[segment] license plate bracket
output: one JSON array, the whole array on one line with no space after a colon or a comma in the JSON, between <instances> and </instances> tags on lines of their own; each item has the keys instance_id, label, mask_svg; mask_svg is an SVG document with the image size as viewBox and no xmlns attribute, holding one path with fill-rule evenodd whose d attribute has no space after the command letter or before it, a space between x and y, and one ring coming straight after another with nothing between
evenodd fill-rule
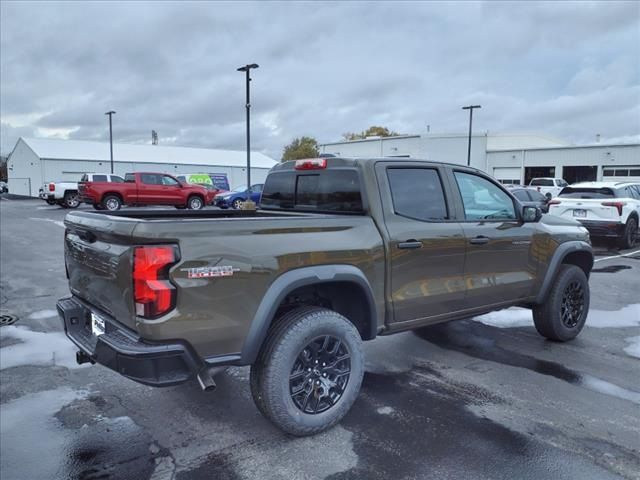
<instances>
[{"instance_id":1,"label":"license plate bracket","mask_svg":"<svg viewBox=\"0 0 640 480\"><path fill-rule=\"evenodd\" d=\"M105 333L105 323L104 319L93 313L91 313L91 331L93 335L97 337Z\"/></svg>"}]
</instances>

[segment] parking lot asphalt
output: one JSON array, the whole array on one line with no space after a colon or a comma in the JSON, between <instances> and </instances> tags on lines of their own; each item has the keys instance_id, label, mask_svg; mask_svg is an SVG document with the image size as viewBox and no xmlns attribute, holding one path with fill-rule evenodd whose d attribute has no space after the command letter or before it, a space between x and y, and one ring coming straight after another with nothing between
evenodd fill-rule
<instances>
[{"instance_id":1,"label":"parking lot asphalt","mask_svg":"<svg viewBox=\"0 0 640 480\"><path fill-rule=\"evenodd\" d=\"M217 377L218 389L204 393L195 382L159 390L132 382L101 366L75 365L75 348L65 337L54 307L57 299L68 294L63 261L64 209L48 206L39 200L0 200L0 309L19 318L14 325L0 327L0 476L3 480L68 478L159 479L277 479L554 478L640 478L640 249L620 251L606 245L596 245L596 263L591 277L592 305L586 328L575 341L563 344L546 341L535 332L529 310L511 309L476 318L382 338L366 343L367 370L360 396L351 411L338 426L316 437L294 438L280 432L259 414L250 397L247 368L231 368Z\"/></svg>"}]
</instances>

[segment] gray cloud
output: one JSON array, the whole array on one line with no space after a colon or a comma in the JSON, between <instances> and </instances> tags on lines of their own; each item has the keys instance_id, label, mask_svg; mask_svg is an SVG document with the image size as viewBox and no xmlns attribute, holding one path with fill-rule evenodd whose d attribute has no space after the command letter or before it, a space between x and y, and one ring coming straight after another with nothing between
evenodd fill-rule
<instances>
[{"instance_id":1,"label":"gray cloud","mask_svg":"<svg viewBox=\"0 0 640 480\"><path fill-rule=\"evenodd\" d=\"M10 151L19 135L67 135L71 138L108 139L105 110L115 109L114 131L117 141L149 142L151 128L160 132L160 143L242 149L244 145L244 82L235 68L246 61L262 65L252 76L252 140L255 148L279 159L283 146L296 136L313 135L321 142L338 140L344 132L361 130L372 124L383 124L398 132L421 133L429 123L432 132L464 132L467 118L460 106L473 101L484 105L473 121L479 130L543 132L577 142L590 142L598 132L606 139L640 140L640 4L636 2L476 2L225 3L219 2L169 3L106 3L2 2L0 6L0 115L2 119L1 151Z\"/></svg>"}]
</instances>

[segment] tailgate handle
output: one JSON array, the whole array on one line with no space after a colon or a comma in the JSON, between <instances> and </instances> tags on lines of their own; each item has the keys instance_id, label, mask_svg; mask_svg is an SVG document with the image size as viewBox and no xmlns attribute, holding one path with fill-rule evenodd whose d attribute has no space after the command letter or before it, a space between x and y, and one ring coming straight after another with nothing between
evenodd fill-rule
<instances>
[{"instance_id":1,"label":"tailgate handle","mask_svg":"<svg viewBox=\"0 0 640 480\"><path fill-rule=\"evenodd\" d=\"M77 234L79 238L89 243L94 243L97 239L96 235L89 231L78 231Z\"/></svg>"},{"instance_id":2,"label":"tailgate handle","mask_svg":"<svg viewBox=\"0 0 640 480\"><path fill-rule=\"evenodd\" d=\"M422 242L412 239L411 239L404 242L400 242L397 244L397 248L400 249L413 249L422 248Z\"/></svg>"},{"instance_id":3,"label":"tailgate handle","mask_svg":"<svg viewBox=\"0 0 640 480\"><path fill-rule=\"evenodd\" d=\"M489 237L483 236L478 236L476 237L471 239L470 242L471 244L478 245L483 245L489 243L490 240Z\"/></svg>"}]
</instances>

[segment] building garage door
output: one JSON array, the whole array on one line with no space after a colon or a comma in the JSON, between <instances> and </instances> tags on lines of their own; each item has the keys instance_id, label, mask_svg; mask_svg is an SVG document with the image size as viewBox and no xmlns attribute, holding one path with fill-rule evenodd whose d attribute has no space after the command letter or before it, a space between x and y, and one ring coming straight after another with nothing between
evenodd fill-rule
<instances>
[{"instance_id":1,"label":"building garage door","mask_svg":"<svg viewBox=\"0 0 640 480\"><path fill-rule=\"evenodd\" d=\"M611 166L603 167L603 181L608 181L633 182L640 181L640 165L630 165L626 166Z\"/></svg>"},{"instance_id":2,"label":"building garage door","mask_svg":"<svg viewBox=\"0 0 640 480\"><path fill-rule=\"evenodd\" d=\"M499 181L504 184L509 184L509 185L521 183L521 169L518 167L495 167L493 171L493 176Z\"/></svg>"}]
</instances>

